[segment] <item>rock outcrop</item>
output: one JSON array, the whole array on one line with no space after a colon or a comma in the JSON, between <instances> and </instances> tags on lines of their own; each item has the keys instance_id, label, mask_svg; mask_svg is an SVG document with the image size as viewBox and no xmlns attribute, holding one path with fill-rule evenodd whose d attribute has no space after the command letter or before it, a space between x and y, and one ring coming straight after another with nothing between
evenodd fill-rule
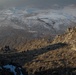
<instances>
[{"instance_id":1,"label":"rock outcrop","mask_svg":"<svg viewBox=\"0 0 76 75\"><path fill-rule=\"evenodd\" d=\"M56 36L56 37L53 42L54 43L61 42L69 44L73 50L76 50L76 27L72 27L74 28L68 28L66 32L64 34Z\"/></svg>"}]
</instances>

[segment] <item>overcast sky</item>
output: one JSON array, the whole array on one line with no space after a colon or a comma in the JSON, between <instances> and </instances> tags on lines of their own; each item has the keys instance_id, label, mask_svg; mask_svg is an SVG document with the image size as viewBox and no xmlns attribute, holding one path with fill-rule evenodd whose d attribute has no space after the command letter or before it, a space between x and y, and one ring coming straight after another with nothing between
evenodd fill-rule
<instances>
[{"instance_id":1,"label":"overcast sky","mask_svg":"<svg viewBox=\"0 0 76 75\"><path fill-rule=\"evenodd\" d=\"M74 4L76 4L76 0L0 0L0 9L14 7L24 7L29 8L27 7L31 8L29 7L38 8L46 8L44 9L49 8L53 5L57 4L61 6L69 5Z\"/></svg>"}]
</instances>

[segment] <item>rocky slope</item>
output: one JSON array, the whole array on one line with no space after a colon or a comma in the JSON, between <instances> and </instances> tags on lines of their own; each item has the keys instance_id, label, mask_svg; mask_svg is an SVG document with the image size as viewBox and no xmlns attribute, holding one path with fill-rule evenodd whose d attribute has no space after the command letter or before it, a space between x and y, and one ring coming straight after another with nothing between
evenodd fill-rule
<instances>
[{"instance_id":1,"label":"rocky slope","mask_svg":"<svg viewBox=\"0 0 76 75\"><path fill-rule=\"evenodd\" d=\"M76 60L76 47L75 43L76 37L76 27L72 28L69 28L66 33L62 34L63 35L58 35L52 42L49 40L44 39L40 40L35 40L30 42L30 45L29 43L25 46L26 48L26 50L21 52L15 53L8 53L8 52L4 54L0 54L0 60L7 59L8 62L12 61L13 62L21 64L22 67L26 68L26 69L28 73L28 75L76 75L76 62L75 64Z\"/></svg>"},{"instance_id":2,"label":"rocky slope","mask_svg":"<svg viewBox=\"0 0 76 75\"><path fill-rule=\"evenodd\" d=\"M67 33L62 34L64 35L59 35L54 39L53 43L61 42L69 44L72 48L72 49L76 50L76 27L72 27L74 28L68 28L66 32Z\"/></svg>"},{"instance_id":3,"label":"rocky slope","mask_svg":"<svg viewBox=\"0 0 76 75\"><path fill-rule=\"evenodd\" d=\"M53 75L67 75L65 74L70 75L75 75L76 73L76 62L75 64L76 60L76 27L72 28L68 28L67 32L62 35L58 35L53 41L50 45L40 49L38 50L42 50L40 51L44 50L44 53L41 54L36 57L34 58L36 59L34 59L30 62L26 64L25 64L28 69L29 73L32 69L32 72L36 75L44 75L42 74L48 75L52 74Z\"/></svg>"}]
</instances>

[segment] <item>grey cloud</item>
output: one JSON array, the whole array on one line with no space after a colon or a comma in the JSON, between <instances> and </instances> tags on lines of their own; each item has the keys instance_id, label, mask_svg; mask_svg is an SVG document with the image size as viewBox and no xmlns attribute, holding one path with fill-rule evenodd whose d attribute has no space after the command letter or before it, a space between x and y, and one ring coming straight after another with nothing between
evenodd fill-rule
<instances>
[{"instance_id":1,"label":"grey cloud","mask_svg":"<svg viewBox=\"0 0 76 75\"><path fill-rule=\"evenodd\" d=\"M41 8L49 8L54 4L58 4L62 6L70 4L76 4L76 0L0 0L0 8L4 8L17 7L24 7L22 6L28 7Z\"/></svg>"}]
</instances>

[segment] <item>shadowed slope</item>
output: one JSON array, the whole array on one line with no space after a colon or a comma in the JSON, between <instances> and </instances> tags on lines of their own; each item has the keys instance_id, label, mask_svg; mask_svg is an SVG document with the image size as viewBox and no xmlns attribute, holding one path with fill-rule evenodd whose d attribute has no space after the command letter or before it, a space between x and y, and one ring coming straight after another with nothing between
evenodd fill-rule
<instances>
[{"instance_id":1,"label":"shadowed slope","mask_svg":"<svg viewBox=\"0 0 76 75\"><path fill-rule=\"evenodd\" d=\"M17 59L17 60L21 60L20 58L23 58L26 60L22 61L20 63L22 63L23 66L25 63L32 61L36 57L43 54L56 49L55 50L67 46L67 44L64 43L57 43L57 44L50 45L43 48L40 48L41 49L27 50L27 51L24 51L19 53L11 53L9 54L9 53L1 54L0 57L6 57L7 59L16 60ZM18 59L19 58L19 59Z\"/></svg>"}]
</instances>

